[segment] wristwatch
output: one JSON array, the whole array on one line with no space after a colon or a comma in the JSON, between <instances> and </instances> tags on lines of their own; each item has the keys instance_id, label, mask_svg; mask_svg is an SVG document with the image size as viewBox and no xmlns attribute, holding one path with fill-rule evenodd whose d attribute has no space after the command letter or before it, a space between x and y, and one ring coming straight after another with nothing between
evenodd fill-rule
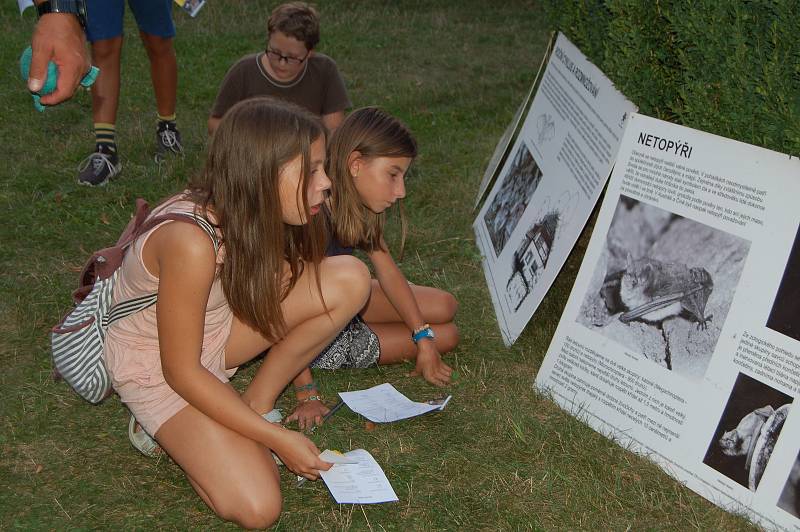
<instances>
[{"instance_id":1,"label":"wristwatch","mask_svg":"<svg viewBox=\"0 0 800 532\"><path fill-rule=\"evenodd\" d=\"M415 344L421 340L427 338L433 340L435 336L433 329L427 323L423 326L412 333L412 339Z\"/></svg>"},{"instance_id":2,"label":"wristwatch","mask_svg":"<svg viewBox=\"0 0 800 532\"><path fill-rule=\"evenodd\" d=\"M74 14L85 31L87 25L86 12L86 5L85 0L46 0L36 5L37 11L39 17L51 13L65 13Z\"/></svg>"}]
</instances>

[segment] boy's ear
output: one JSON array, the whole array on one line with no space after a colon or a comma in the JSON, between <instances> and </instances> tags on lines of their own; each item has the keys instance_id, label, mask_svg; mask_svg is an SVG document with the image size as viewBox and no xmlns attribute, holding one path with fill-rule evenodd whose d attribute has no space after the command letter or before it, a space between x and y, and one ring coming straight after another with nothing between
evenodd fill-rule
<instances>
[{"instance_id":1,"label":"boy's ear","mask_svg":"<svg viewBox=\"0 0 800 532\"><path fill-rule=\"evenodd\" d=\"M360 168L363 163L362 155L360 151L354 150L348 157L348 168L352 176L355 177L358 175Z\"/></svg>"}]
</instances>

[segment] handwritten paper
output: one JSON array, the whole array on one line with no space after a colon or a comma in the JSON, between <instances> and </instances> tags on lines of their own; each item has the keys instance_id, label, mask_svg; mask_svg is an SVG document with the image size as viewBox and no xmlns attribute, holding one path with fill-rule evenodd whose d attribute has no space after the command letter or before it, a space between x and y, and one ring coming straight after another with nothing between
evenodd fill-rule
<instances>
[{"instance_id":1,"label":"handwritten paper","mask_svg":"<svg viewBox=\"0 0 800 532\"><path fill-rule=\"evenodd\" d=\"M429 412L442 410L450 398L449 396L442 404L431 404L412 401L398 391L388 382L365 390L339 393L340 397L350 409L375 423L386 423L418 416Z\"/></svg>"},{"instance_id":2,"label":"handwritten paper","mask_svg":"<svg viewBox=\"0 0 800 532\"><path fill-rule=\"evenodd\" d=\"M358 449L342 454L326 451L319 457L328 462L335 460L334 465L327 471L320 471L320 475L337 503L342 504L374 504L388 502L395 502L399 500L381 467L370 453L362 449Z\"/></svg>"}]
</instances>

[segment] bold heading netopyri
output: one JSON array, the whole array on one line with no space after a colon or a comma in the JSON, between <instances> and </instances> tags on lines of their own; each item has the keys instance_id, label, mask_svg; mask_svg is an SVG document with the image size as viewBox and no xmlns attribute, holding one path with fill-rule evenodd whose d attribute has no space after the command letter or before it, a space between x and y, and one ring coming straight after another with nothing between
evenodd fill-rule
<instances>
[{"instance_id":1,"label":"bold heading netopyri","mask_svg":"<svg viewBox=\"0 0 800 532\"><path fill-rule=\"evenodd\" d=\"M655 148L662 151L674 153L674 155L684 157L688 159L691 157L692 147L682 141L677 141L670 140L653 135L640 132L638 138L638 143L649 147Z\"/></svg>"}]
</instances>

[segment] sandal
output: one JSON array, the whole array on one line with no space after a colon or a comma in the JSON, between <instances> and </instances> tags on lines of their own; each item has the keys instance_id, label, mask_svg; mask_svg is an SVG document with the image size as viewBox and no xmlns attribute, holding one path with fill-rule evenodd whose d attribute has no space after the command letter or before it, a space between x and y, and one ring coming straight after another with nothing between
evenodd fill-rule
<instances>
[{"instance_id":1,"label":"sandal","mask_svg":"<svg viewBox=\"0 0 800 532\"><path fill-rule=\"evenodd\" d=\"M272 409L272 410L262 415L262 416L266 421L279 424L282 422L283 418L281 411L277 409ZM272 452L273 459L278 466L282 466L284 465L278 455Z\"/></svg>"},{"instance_id":2,"label":"sandal","mask_svg":"<svg viewBox=\"0 0 800 532\"><path fill-rule=\"evenodd\" d=\"M137 422L132 413L129 420L128 433L129 439L134 448L135 448L144 455L151 458L155 458L161 453L161 449L157 442L139 425L139 430L136 430L137 426Z\"/></svg>"}]
</instances>

